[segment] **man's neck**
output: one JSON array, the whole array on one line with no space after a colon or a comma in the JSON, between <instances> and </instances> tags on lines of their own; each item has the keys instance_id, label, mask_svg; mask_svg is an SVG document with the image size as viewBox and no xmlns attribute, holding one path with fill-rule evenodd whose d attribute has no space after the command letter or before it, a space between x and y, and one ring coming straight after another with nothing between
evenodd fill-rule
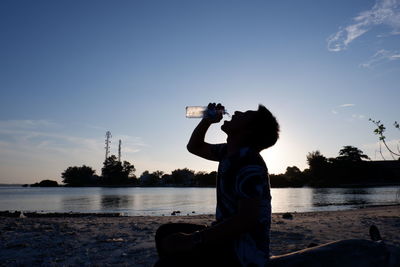
<instances>
[{"instance_id":1,"label":"man's neck","mask_svg":"<svg viewBox=\"0 0 400 267\"><path fill-rule=\"evenodd\" d=\"M241 149L248 146L242 142L239 141L241 140L236 140L232 138L228 138L227 141L227 155L230 156L237 154L240 150Z\"/></svg>"},{"instance_id":2,"label":"man's neck","mask_svg":"<svg viewBox=\"0 0 400 267\"><path fill-rule=\"evenodd\" d=\"M262 151L260 150L258 150L253 147L246 142L243 142L245 141L239 139L231 138L228 135L227 142L227 155L230 156L234 155L240 152L241 149L246 147L250 148L255 151L259 153Z\"/></svg>"}]
</instances>

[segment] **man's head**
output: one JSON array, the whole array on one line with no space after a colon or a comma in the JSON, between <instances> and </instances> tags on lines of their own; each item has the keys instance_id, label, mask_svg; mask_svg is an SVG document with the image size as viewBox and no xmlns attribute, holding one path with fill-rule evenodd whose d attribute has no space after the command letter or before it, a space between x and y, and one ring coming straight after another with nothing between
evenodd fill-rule
<instances>
[{"instance_id":1,"label":"man's head","mask_svg":"<svg viewBox=\"0 0 400 267\"><path fill-rule=\"evenodd\" d=\"M247 145L259 151L265 149L274 145L279 137L279 125L276 119L269 110L262 105L259 105L258 110L249 110L245 112L236 111L232 117L231 121L225 121L221 128L228 136L228 143L230 139L239 142L243 145Z\"/></svg>"}]
</instances>

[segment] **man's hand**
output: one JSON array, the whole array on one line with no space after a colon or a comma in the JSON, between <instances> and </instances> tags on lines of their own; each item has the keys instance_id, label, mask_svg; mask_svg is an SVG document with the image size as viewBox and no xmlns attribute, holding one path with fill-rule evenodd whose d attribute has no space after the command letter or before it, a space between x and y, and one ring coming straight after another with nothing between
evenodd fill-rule
<instances>
[{"instance_id":1,"label":"man's hand","mask_svg":"<svg viewBox=\"0 0 400 267\"><path fill-rule=\"evenodd\" d=\"M222 120L225 108L219 102L218 104L214 103L209 103L205 112L205 116L203 117L203 121L204 120L211 124L220 122Z\"/></svg>"},{"instance_id":2,"label":"man's hand","mask_svg":"<svg viewBox=\"0 0 400 267\"><path fill-rule=\"evenodd\" d=\"M164 239L162 244L164 249L168 254L177 253L182 253L189 252L193 250L195 246L195 244L193 240L193 235L189 234L181 233L175 233L170 235L165 238Z\"/></svg>"}]
</instances>

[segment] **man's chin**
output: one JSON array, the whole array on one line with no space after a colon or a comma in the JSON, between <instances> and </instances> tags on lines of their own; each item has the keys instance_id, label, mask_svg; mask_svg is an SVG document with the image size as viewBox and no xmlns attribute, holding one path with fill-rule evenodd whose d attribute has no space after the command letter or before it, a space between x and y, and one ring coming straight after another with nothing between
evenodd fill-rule
<instances>
[{"instance_id":1,"label":"man's chin","mask_svg":"<svg viewBox=\"0 0 400 267\"><path fill-rule=\"evenodd\" d=\"M227 133L226 130L227 132L227 127L229 126L226 126L230 123L228 121L224 121L224 122L221 126L221 130L225 132L226 133Z\"/></svg>"}]
</instances>

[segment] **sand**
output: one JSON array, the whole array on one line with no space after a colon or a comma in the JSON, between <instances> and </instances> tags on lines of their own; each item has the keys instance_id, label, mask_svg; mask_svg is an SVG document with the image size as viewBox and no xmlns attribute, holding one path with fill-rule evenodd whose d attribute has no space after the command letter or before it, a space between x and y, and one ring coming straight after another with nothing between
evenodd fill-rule
<instances>
[{"instance_id":1,"label":"sand","mask_svg":"<svg viewBox=\"0 0 400 267\"><path fill-rule=\"evenodd\" d=\"M186 222L202 224L209 224L214 220L214 215L196 215L164 216L152 217L148 216L126 217L100 217L93 215L73 217L67 215L58 217L20 218L0 217L0 266L93 266L152 266L157 258L154 242L154 235L157 228L162 224L170 222ZM369 239L368 229L371 224L377 225L386 242L400 246L400 206L387 206L345 211L298 213L292 213L293 219L284 219L282 214L273 214L271 230L271 246L272 254L277 255L286 253L305 248L311 243L321 244L336 240L354 238L362 238Z\"/></svg>"}]
</instances>

